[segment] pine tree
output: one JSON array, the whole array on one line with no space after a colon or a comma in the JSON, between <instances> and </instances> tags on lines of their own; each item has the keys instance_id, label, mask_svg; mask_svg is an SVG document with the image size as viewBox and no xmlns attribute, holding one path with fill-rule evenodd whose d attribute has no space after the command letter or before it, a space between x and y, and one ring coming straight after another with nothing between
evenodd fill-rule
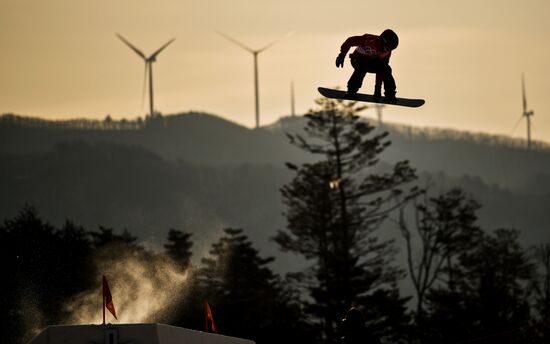
<instances>
[{"instance_id":1,"label":"pine tree","mask_svg":"<svg viewBox=\"0 0 550 344\"><path fill-rule=\"evenodd\" d=\"M534 291L534 307L536 310L537 314L535 326L533 328L534 336L539 337L541 342L550 342L550 242L536 245L533 249L533 257L535 265L535 271L531 285L531 286Z\"/></svg>"},{"instance_id":2,"label":"pine tree","mask_svg":"<svg viewBox=\"0 0 550 344\"><path fill-rule=\"evenodd\" d=\"M529 325L529 297L530 291L527 287L533 275L533 266L526 252L518 242L519 230L499 229L490 234L483 234L472 249L463 252L454 267L455 280L452 289L447 285L439 287L428 294L431 323L438 330L434 342L469 340L486 337L491 337L494 342L505 342L516 343L525 342L525 334L523 330Z\"/></svg>"},{"instance_id":3,"label":"pine tree","mask_svg":"<svg viewBox=\"0 0 550 344\"><path fill-rule=\"evenodd\" d=\"M190 240L192 233L185 232L174 229L169 229L167 238L167 242L164 246L167 254L177 263L181 270L185 270L189 267L190 259L192 255L191 248L193 246L193 242Z\"/></svg>"},{"instance_id":4,"label":"pine tree","mask_svg":"<svg viewBox=\"0 0 550 344\"><path fill-rule=\"evenodd\" d=\"M41 219L36 208L25 205L13 219L7 219L0 226L0 268L5 278L0 299L0 307L3 311L0 317L5 329L0 335L0 343L27 343L35 334L36 330L48 325L61 323L65 315L62 310L64 303L76 295L89 285L92 268L89 259L91 250L89 238L84 229L69 222L59 229Z\"/></svg>"},{"instance_id":5,"label":"pine tree","mask_svg":"<svg viewBox=\"0 0 550 344\"><path fill-rule=\"evenodd\" d=\"M388 299L394 294L400 271L391 266L394 250L392 241L382 241L374 234L389 212L399 206L393 202L402 193L401 186L416 179L414 171L406 161L398 162L390 170L373 172L379 163L378 157L389 145L386 133L375 133L373 127L356 114L364 108L352 102L322 99L317 102L321 109L310 111L307 115L306 137L300 134L288 136L292 143L309 152L320 156L319 162L298 166L287 164L296 174L295 178L281 190L284 203L287 207L287 229L278 231L274 239L283 251L298 253L313 262L310 268L298 275L311 297L308 310L327 340L335 340L339 319L351 305L358 304L365 305L376 290L386 290ZM398 298L397 303L404 302Z\"/></svg>"},{"instance_id":6,"label":"pine tree","mask_svg":"<svg viewBox=\"0 0 550 344\"><path fill-rule=\"evenodd\" d=\"M213 314L219 333L223 334L252 339L260 344L271 343L279 343L285 340L294 340L301 341L306 340L304 330L301 326L300 309L294 301L293 292L283 285L279 277L272 272L268 265L275 259L271 257L262 258L242 230L228 228L224 230L224 236L211 246L210 257L202 259L203 266L198 273L198 289L211 306Z\"/></svg>"}]
</instances>

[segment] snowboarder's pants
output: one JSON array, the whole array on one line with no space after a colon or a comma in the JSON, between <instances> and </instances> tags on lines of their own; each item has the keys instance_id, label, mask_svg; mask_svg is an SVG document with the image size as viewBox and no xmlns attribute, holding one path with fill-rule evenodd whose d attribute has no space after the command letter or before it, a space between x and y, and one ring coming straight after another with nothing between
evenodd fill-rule
<instances>
[{"instance_id":1,"label":"snowboarder's pants","mask_svg":"<svg viewBox=\"0 0 550 344\"><path fill-rule=\"evenodd\" d=\"M354 71L349 80L347 86L349 90L356 92L361 88L363 80L368 72L377 74L377 83L374 88L380 90L381 86L378 82L382 81L384 85L385 95L395 95L396 89L396 85L392 74L392 70L388 63L358 58L351 58L351 64L354 69Z\"/></svg>"}]
</instances>

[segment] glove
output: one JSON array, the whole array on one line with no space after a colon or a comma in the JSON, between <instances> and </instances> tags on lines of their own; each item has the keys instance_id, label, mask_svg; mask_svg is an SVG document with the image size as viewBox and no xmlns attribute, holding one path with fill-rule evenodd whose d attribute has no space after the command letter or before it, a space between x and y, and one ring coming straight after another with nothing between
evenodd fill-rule
<instances>
[{"instance_id":1,"label":"glove","mask_svg":"<svg viewBox=\"0 0 550 344\"><path fill-rule=\"evenodd\" d=\"M336 59L336 66L339 67L343 67L345 58L345 53L341 52Z\"/></svg>"}]
</instances>

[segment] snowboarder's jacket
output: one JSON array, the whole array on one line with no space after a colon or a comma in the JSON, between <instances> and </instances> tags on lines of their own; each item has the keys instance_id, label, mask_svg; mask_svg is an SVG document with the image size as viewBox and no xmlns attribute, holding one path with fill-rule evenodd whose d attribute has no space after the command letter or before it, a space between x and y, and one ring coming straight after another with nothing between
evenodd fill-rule
<instances>
[{"instance_id":1,"label":"snowboarder's jacket","mask_svg":"<svg viewBox=\"0 0 550 344\"><path fill-rule=\"evenodd\" d=\"M361 36L353 36L348 38L341 46L341 52L345 54L348 52L351 47L358 47L350 54L350 58L370 59L374 61L388 63L391 55L391 51L385 51L380 36L369 34L365 34Z\"/></svg>"}]
</instances>

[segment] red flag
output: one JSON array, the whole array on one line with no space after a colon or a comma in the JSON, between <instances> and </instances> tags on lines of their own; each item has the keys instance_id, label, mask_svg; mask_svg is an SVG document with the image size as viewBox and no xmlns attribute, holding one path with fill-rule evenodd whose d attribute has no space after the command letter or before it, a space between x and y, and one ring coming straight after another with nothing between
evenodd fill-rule
<instances>
[{"instance_id":1,"label":"red flag","mask_svg":"<svg viewBox=\"0 0 550 344\"><path fill-rule=\"evenodd\" d=\"M217 334L217 329L214 321L212 312L207 300L204 300L205 321L205 332L209 332L209 327L208 325L210 321L210 323L212 331L213 332Z\"/></svg>"},{"instance_id":2,"label":"red flag","mask_svg":"<svg viewBox=\"0 0 550 344\"><path fill-rule=\"evenodd\" d=\"M105 307L106 308L110 311L113 316L117 319L116 313L109 286L107 280L105 276L103 276L103 301L104 307L103 312L105 313ZM105 322L105 314L104 315L104 324Z\"/></svg>"}]
</instances>

